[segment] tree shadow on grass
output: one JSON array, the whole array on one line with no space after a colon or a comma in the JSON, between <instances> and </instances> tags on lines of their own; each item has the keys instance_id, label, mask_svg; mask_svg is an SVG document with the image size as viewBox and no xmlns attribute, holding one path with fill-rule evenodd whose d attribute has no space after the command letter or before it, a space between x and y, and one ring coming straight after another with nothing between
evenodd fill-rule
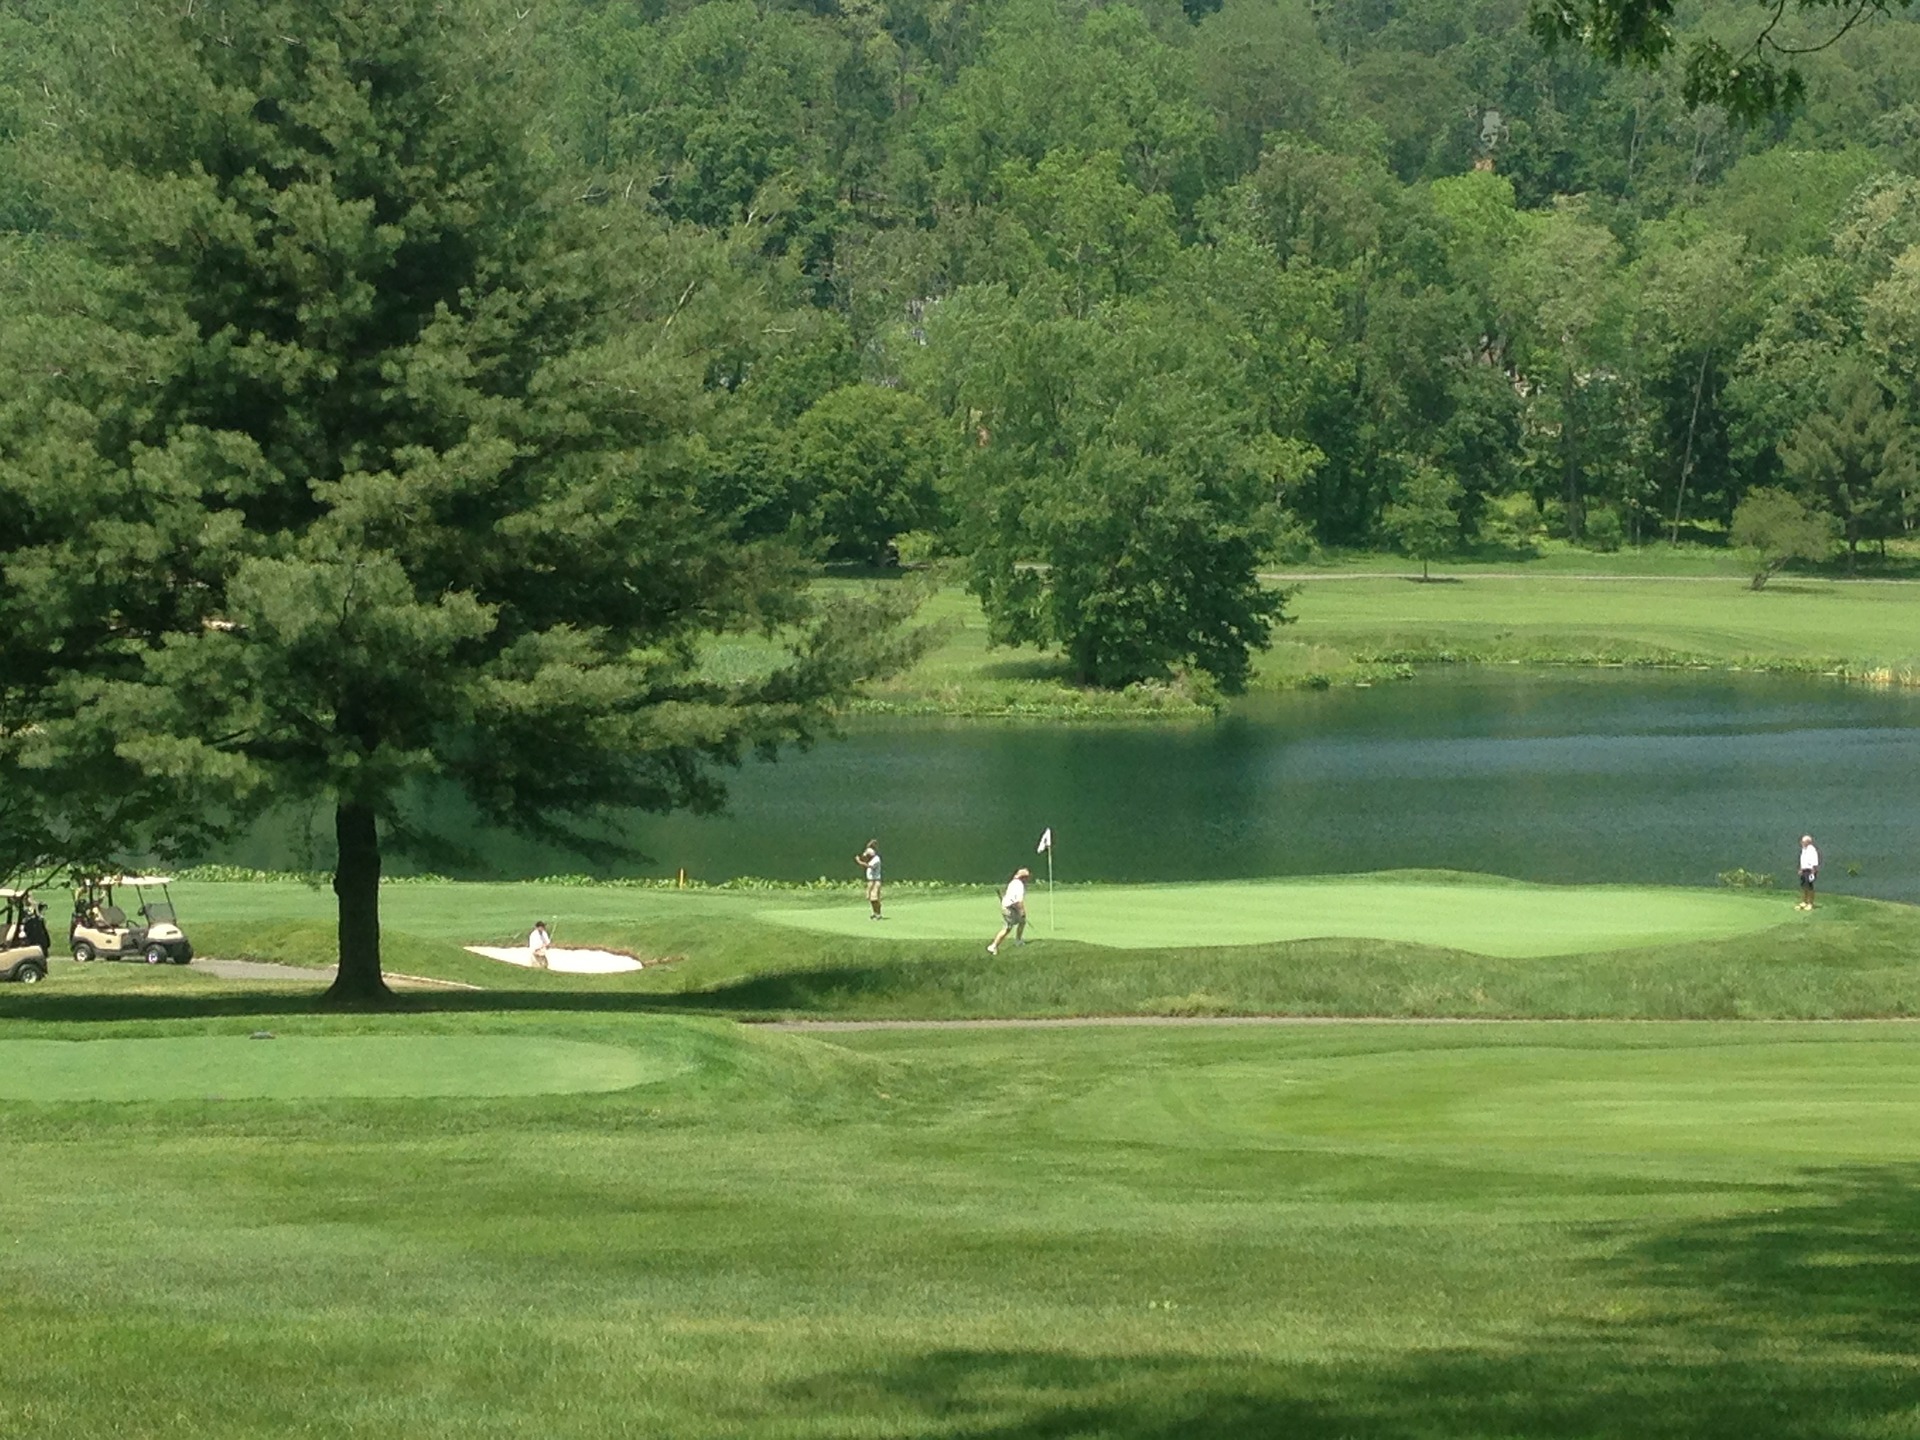
<instances>
[{"instance_id":1,"label":"tree shadow on grass","mask_svg":"<svg viewBox=\"0 0 1920 1440\"><path fill-rule=\"evenodd\" d=\"M1489 1437L1616 1437L1620 1440L1833 1440L1833 1436L1911 1433L1885 1427L1912 1413L1914 1390L1910 1371L1898 1362L1817 1366L1753 1356L1680 1360L1597 1344L1490 1351L1447 1350L1408 1361L1315 1366L1249 1361L1237 1365L1168 1354L1094 1358L1035 1351L940 1351L876 1373L828 1375L783 1398L796 1414L825 1409L894 1415L918 1408L924 1418L883 1433L962 1435L968 1440L1351 1440L1355 1436L1421 1440L1485 1440Z\"/></svg>"},{"instance_id":2,"label":"tree shadow on grass","mask_svg":"<svg viewBox=\"0 0 1920 1440\"><path fill-rule=\"evenodd\" d=\"M1920 1165L1853 1166L1822 1172L1770 1210L1703 1222L1652 1237L1635 1246L1629 1258L1637 1280L1671 1296L1696 1297L1709 1306L1727 1337L1772 1333L1784 1338L1822 1337L1871 1350L1913 1353L1920 1348ZM1910 1394L1920 1432L1920 1382Z\"/></svg>"},{"instance_id":3,"label":"tree shadow on grass","mask_svg":"<svg viewBox=\"0 0 1920 1440\"><path fill-rule=\"evenodd\" d=\"M925 962L896 962L797 970L746 977L684 992L567 989L399 990L372 1014L591 1013L739 1017L800 1013L829 1015L852 1001L899 993L925 994ZM307 988L290 981L264 982L254 991L103 994L62 994L43 986L31 992L0 995L0 1025L10 1020L50 1023L112 1023L363 1011L368 1007L341 1007L321 998L331 972Z\"/></svg>"},{"instance_id":4,"label":"tree shadow on grass","mask_svg":"<svg viewBox=\"0 0 1920 1440\"><path fill-rule=\"evenodd\" d=\"M1920 1432L1920 1166L1884 1166L1825 1172L1781 1191L1781 1205L1766 1212L1656 1226L1594 1266L1610 1314L1555 1320L1530 1333L1516 1316L1512 1333L1484 1343L1313 1364L1217 1357L1204 1334L1170 1316L1167 1325L1186 1345L1100 1355L1014 1348L939 1349L874 1369L827 1372L764 1399L771 1409L919 1417L886 1433L964 1435L969 1440L1043 1440L1087 1435L1119 1440L1186 1440L1190 1437L1420 1437L1424 1440L1584 1436L1664 1440L1808 1440Z\"/></svg>"}]
</instances>

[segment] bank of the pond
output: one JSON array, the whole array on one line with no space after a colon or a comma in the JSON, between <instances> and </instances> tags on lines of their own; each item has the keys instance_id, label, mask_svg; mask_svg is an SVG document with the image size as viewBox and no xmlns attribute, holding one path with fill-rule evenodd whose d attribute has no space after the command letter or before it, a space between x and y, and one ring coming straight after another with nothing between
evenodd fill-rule
<instances>
[{"instance_id":1,"label":"bank of the pond","mask_svg":"<svg viewBox=\"0 0 1920 1440\"><path fill-rule=\"evenodd\" d=\"M1341 571L1291 573L1275 581L1292 591L1289 623L1256 661L1251 687L1257 694L1407 679L1419 665L1633 666L1820 675L1908 687L1920 681L1920 585L1885 580L1784 579L1756 592L1736 576L1489 572L1418 577ZM1076 685L1058 656L989 647L985 620L972 596L950 587L930 600L924 619L940 627L942 640L917 666L901 677L874 685L853 707L855 713L1039 719L1202 719L1216 712L1221 699L1204 681L1184 680L1106 692Z\"/></svg>"}]
</instances>

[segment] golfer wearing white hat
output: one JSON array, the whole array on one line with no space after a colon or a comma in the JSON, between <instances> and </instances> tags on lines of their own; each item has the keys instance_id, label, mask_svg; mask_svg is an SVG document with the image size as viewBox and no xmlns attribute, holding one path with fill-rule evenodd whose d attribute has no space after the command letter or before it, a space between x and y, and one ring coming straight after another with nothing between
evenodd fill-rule
<instances>
[{"instance_id":1,"label":"golfer wearing white hat","mask_svg":"<svg viewBox=\"0 0 1920 1440\"><path fill-rule=\"evenodd\" d=\"M1799 861L1799 880L1802 898L1796 909L1810 911L1815 908L1814 901L1815 888L1820 861L1819 853L1810 835L1802 835Z\"/></svg>"},{"instance_id":2,"label":"golfer wearing white hat","mask_svg":"<svg viewBox=\"0 0 1920 1440\"><path fill-rule=\"evenodd\" d=\"M1015 872L1003 893L1001 904L1003 926L986 948L989 954L997 954L999 946L1012 933L1018 944L1024 944L1024 929L1027 917L1025 901L1026 883L1031 877L1031 872L1023 866Z\"/></svg>"}]
</instances>

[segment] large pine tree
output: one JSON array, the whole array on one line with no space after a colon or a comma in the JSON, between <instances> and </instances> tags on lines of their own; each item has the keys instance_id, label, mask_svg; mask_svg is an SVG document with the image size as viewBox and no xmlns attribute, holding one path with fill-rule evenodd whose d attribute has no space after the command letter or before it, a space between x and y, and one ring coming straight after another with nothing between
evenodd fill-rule
<instances>
[{"instance_id":1,"label":"large pine tree","mask_svg":"<svg viewBox=\"0 0 1920 1440\"><path fill-rule=\"evenodd\" d=\"M809 733L830 701L898 650L886 617L853 607L813 616L794 566L735 544L702 504L696 435L728 385L726 340L745 320L737 273L709 243L673 234L617 189L557 173L541 140L524 9L477 0L129 0L93 26L76 22L32 164L45 231L10 252L0 295L0 342L24 383L0 421L0 480L20 518L1 602L16 614L58 615L44 652L66 706L36 730L45 756L99 753L197 814L234 819L263 804L322 800L336 815L341 999L383 995L377 902L383 842L419 785L456 784L488 819L566 837L608 804L661 808L718 803L713 765ZM791 644L749 684L713 682L697 663L702 636L743 626L779 627Z\"/></svg>"}]
</instances>

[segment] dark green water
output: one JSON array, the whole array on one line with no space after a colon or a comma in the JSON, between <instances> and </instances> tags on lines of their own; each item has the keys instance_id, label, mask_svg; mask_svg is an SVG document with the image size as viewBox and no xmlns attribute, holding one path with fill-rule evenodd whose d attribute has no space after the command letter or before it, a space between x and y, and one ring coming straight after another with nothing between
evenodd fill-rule
<instances>
[{"instance_id":1,"label":"dark green water","mask_svg":"<svg viewBox=\"0 0 1920 1440\"><path fill-rule=\"evenodd\" d=\"M654 860L626 871L659 875L683 866L698 879L855 877L851 858L869 836L879 837L889 877L992 881L1034 858L1035 839L1052 826L1061 881L1190 879L1441 866L1543 880L1706 884L1736 865L1792 881L1799 834L1811 830L1824 850L1826 888L1920 902L1920 696L1811 679L1690 673L1458 669L1391 685L1262 699L1212 724L1177 727L911 722L863 725L813 752L737 773L731 815L716 819L633 817L627 832ZM586 870L579 858L501 836L481 836L483 874L504 879ZM284 824L224 858L280 869L328 862L323 847L304 857Z\"/></svg>"}]
</instances>

